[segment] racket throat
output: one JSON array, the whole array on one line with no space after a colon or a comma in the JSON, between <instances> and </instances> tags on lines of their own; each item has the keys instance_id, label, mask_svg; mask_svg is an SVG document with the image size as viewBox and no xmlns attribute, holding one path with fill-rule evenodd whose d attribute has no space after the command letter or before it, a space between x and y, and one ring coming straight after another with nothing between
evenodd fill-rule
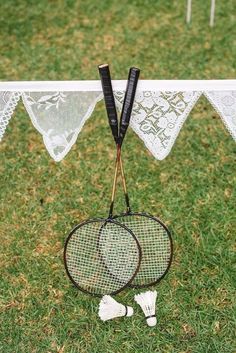
<instances>
[{"instance_id":1,"label":"racket throat","mask_svg":"<svg viewBox=\"0 0 236 353\"><path fill-rule=\"evenodd\" d=\"M126 206L126 212L127 214L131 213L131 210L129 198L127 188L126 180L124 172L123 164L121 156L121 154L120 152L119 159L119 167L120 165L121 176L123 188L125 198Z\"/></svg>"},{"instance_id":2,"label":"racket throat","mask_svg":"<svg viewBox=\"0 0 236 353\"><path fill-rule=\"evenodd\" d=\"M131 213L131 209L129 199L129 197L127 193L125 195L126 205L127 209L126 207L126 213L129 214Z\"/></svg>"},{"instance_id":3,"label":"racket throat","mask_svg":"<svg viewBox=\"0 0 236 353\"><path fill-rule=\"evenodd\" d=\"M110 206L108 218L110 219L113 218L114 203L114 201L112 201Z\"/></svg>"},{"instance_id":4,"label":"racket throat","mask_svg":"<svg viewBox=\"0 0 236 353\"><path fill-rule=\"evenodd\" d=\"M116 191L117 182L118 174L119 163L120 155L120 150L118 147L117 151L117 155L115 168L115 172L114 177L112 190L111 201L109 212L108 218L112 218L113 216L114 202Z\"/></svg>"}]
</instances>

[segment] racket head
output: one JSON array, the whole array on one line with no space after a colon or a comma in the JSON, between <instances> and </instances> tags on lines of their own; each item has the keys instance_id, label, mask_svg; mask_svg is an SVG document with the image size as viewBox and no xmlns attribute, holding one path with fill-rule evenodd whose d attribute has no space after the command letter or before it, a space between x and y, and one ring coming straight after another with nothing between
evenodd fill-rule
<instances>
[{"instance_id":1,"label":"racket head","mask_svg":"<svg viewBox=\"0 0 236 353\"><path fill-rule=\"evenodd\" d=\"M116 220L110 219L97 218L87 220L75 226L69 234L66 240L64 248L64 262L66 273L73 284L81 291L94 296L101 297L105 294L113 295L118 293L127 287L135 277L139 270L141 262L142 254L140 245L136 237L133 232ZM121 236L126 242L120 240Z\"/></svg>"},{"instance_id":2,"label":"racket head","mask_svg":"<svg viewBox=\"0 0 236 353\"><path fill-rule=\"evenodd\" d=\"M147 287L155 284L161 281L165 277L169 270L173 259L173 243L170 231L162 221L152 215L145 213L132 212L128 213L124 213L116 216L113 218L126 226L135 234L142 250L142 258L140 268L137 274L129 285L130 287L139 288Z\"/></svg>"}]
</instances>

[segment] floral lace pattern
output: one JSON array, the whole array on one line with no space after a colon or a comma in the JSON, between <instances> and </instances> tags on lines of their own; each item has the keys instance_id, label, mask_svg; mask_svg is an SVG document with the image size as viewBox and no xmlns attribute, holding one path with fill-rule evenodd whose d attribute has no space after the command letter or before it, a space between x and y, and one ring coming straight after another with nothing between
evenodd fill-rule
<instances>
[{"instance_id":1,"label":"floral lace pattern","mask_svg":"<svg viewBox=\"0 0 236 353\"><path fill-rule=\"evenodd\" d=\"M0 92L0 142L5 132L7 126L12 116L16 106L20 98L21 94L18 92L10 92L4 91L6 92Z\"/></svg>"},{"instance_id":2,"label":"floral lace pattern","mask_svg":"<svg viewBox=\"0 0 236 353\"><path fill-rule=\"evenodd\" d=\"M67 95L62 92L55 92L55 93L44 95L39 98L35 100L33 96L29 95L27 95L27 103L30 105L36 105L38 110L39 109L41 108L47 110L53 107L54 107L58 110L60 105L60 101L61 103L65 103L67 101L65 100L66 96Z\"/></svg>"},{"instance_id":3,"label":"floral lace pattern","mask_svg":"<svg viewBox=\"0 0 236 353\"><path fill-rule=\"evenodd\" d=\"M175 141L184 122L188 116L191 110L200 96L202 92L163 92L145 91L136 93L130 125L133 129L143 141L147 147L157 159L162 160L168 155ZM120 111L124 97L124 92L115 92L116 103Z\"/></svg>"},{"instance_id":4,"label":"floral lace pattern","mask_svg":"<svg viewBox=\"0 0 236 353\"><path fill-rule=\"evenodd\" d=\"M210 92L205 92L205 95L218 113L222 119L222 120L234 139L235 141L236 139L236 91L208 91Z\"/></svg>"},{"instance_id":5,"label":"floral lace pattern","mask_svg":"<svg viewBox=\"0 0 236 353\"><path fill-rule=\"evenodd\" d=\"M87 119L90 117L98 100L102 98L101 92L47 92L47 94L40 92L23 93L23 101L26 108L35 127L43 136L45 145L49 153L55 161L59 161L63 159L76 141L78 135Z\"/></svg>"}]
</instances>

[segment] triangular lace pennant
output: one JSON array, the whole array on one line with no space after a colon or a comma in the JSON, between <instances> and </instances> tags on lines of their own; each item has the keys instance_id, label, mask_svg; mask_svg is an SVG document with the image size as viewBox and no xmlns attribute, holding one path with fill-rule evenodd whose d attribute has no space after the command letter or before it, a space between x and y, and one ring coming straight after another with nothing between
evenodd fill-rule
<instances>
[{"instance_id":1,"label":"triangular lace pennant","mask_svg":"<svg viewBox=\"0 0 236 353\"><path fill-rule=\"evenodd\" d=\"M143 141L152 154L159 160L164 159L169 154L174 143L186 119L202 93L203 92L164 92L144 91L142 92L137 92L135 98L130 125L137 134ZM115 92L116 103L119 110L121 110L124 97L124 92Z\"/></svg>"},{"instance_id":2,"label":"triangular lace pennant","mask_svg":"<svg viewBox=\"0 0 236 353\"><path fill-rule=\"evenodd\" d=\"M0 142L5 132L7 126L11 118L19 100L21 96L21 93L17 92L10 92L6 91L4 92L0 92Z\"/></svg>"},{"instance_id":3,"label":"triangular lace pennant","mask_svg":"<svg viewBox=\"0 0 236 353\"><path fill-rule=\"evenodd\" d=\"M220 116L223 122L228 130L232 136L235 141L236 139L236 91L207 91L209 92L204 92L205 95L217 112Z\"/></svg>"},{"instance_id":4,"label":"triangular lace pennant","mask_svg":"<svg viewBox=\"0 0 236 353\"><path fill-rule=\"evenodd\" d=\"M42 134L45 145L52 158L56 161L61 161L69 151L76 141L77 137L86 121L92 113L96 104L104 96L99 92L90 91L92 92L37 92L23 93L23 102L35 128Z\"/></svg>"}]
</instances>

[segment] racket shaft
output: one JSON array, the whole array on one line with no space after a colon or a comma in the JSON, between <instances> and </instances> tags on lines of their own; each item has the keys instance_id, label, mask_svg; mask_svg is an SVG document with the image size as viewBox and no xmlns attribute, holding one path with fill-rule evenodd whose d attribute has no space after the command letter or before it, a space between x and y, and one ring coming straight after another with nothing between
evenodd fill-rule
<instances>
[{"instance_id":1,"label":"racket shaft","mask_svg":"<svg viewBox=\"0 0 236 353\"><path fill-rule=\"evenodd\" d=\"M126 206L126 212L129 213L131 212L131 209L129 199L127 188L126 180L124 172L123 164L122 161L121 154L120 152L119 164L121 172L121 176L122 180L123 190L125 198Z\"/></svg>"},{"instance_id":2,"label":"racket shaft","mask_svg":"<svg viewBox=\"0 0 236 353\"><path fill-rule=\"evenodd\" d=\"M120 149L121 148L117 147L117 155L116 159L115 170L113 184L112 192L111 201L109 212L108 218L112 218L113 215L114 203L115 196L117 183L118 171L119 165L120 153Z\"/></svg>"},{"instance_id":3,"label":"racket shaft","mask_svg":"<svg viewBox=\"0 0 236 353\"><path fill-rule=\"evenodd\" d=\"M112 192L111 201L109 212L109 218L112 218L113 215L114 203L115 196L117 184L118 174L118 170L120 167L122 182L123 190L125 198L126 206L126 212L130 214L131 210L128 193L127 190L126 180L124 172L122 160L121 155L121 151L119 145L117 145L117 153L115 169L113 184Z\"/></svg>"}]
</instances>

